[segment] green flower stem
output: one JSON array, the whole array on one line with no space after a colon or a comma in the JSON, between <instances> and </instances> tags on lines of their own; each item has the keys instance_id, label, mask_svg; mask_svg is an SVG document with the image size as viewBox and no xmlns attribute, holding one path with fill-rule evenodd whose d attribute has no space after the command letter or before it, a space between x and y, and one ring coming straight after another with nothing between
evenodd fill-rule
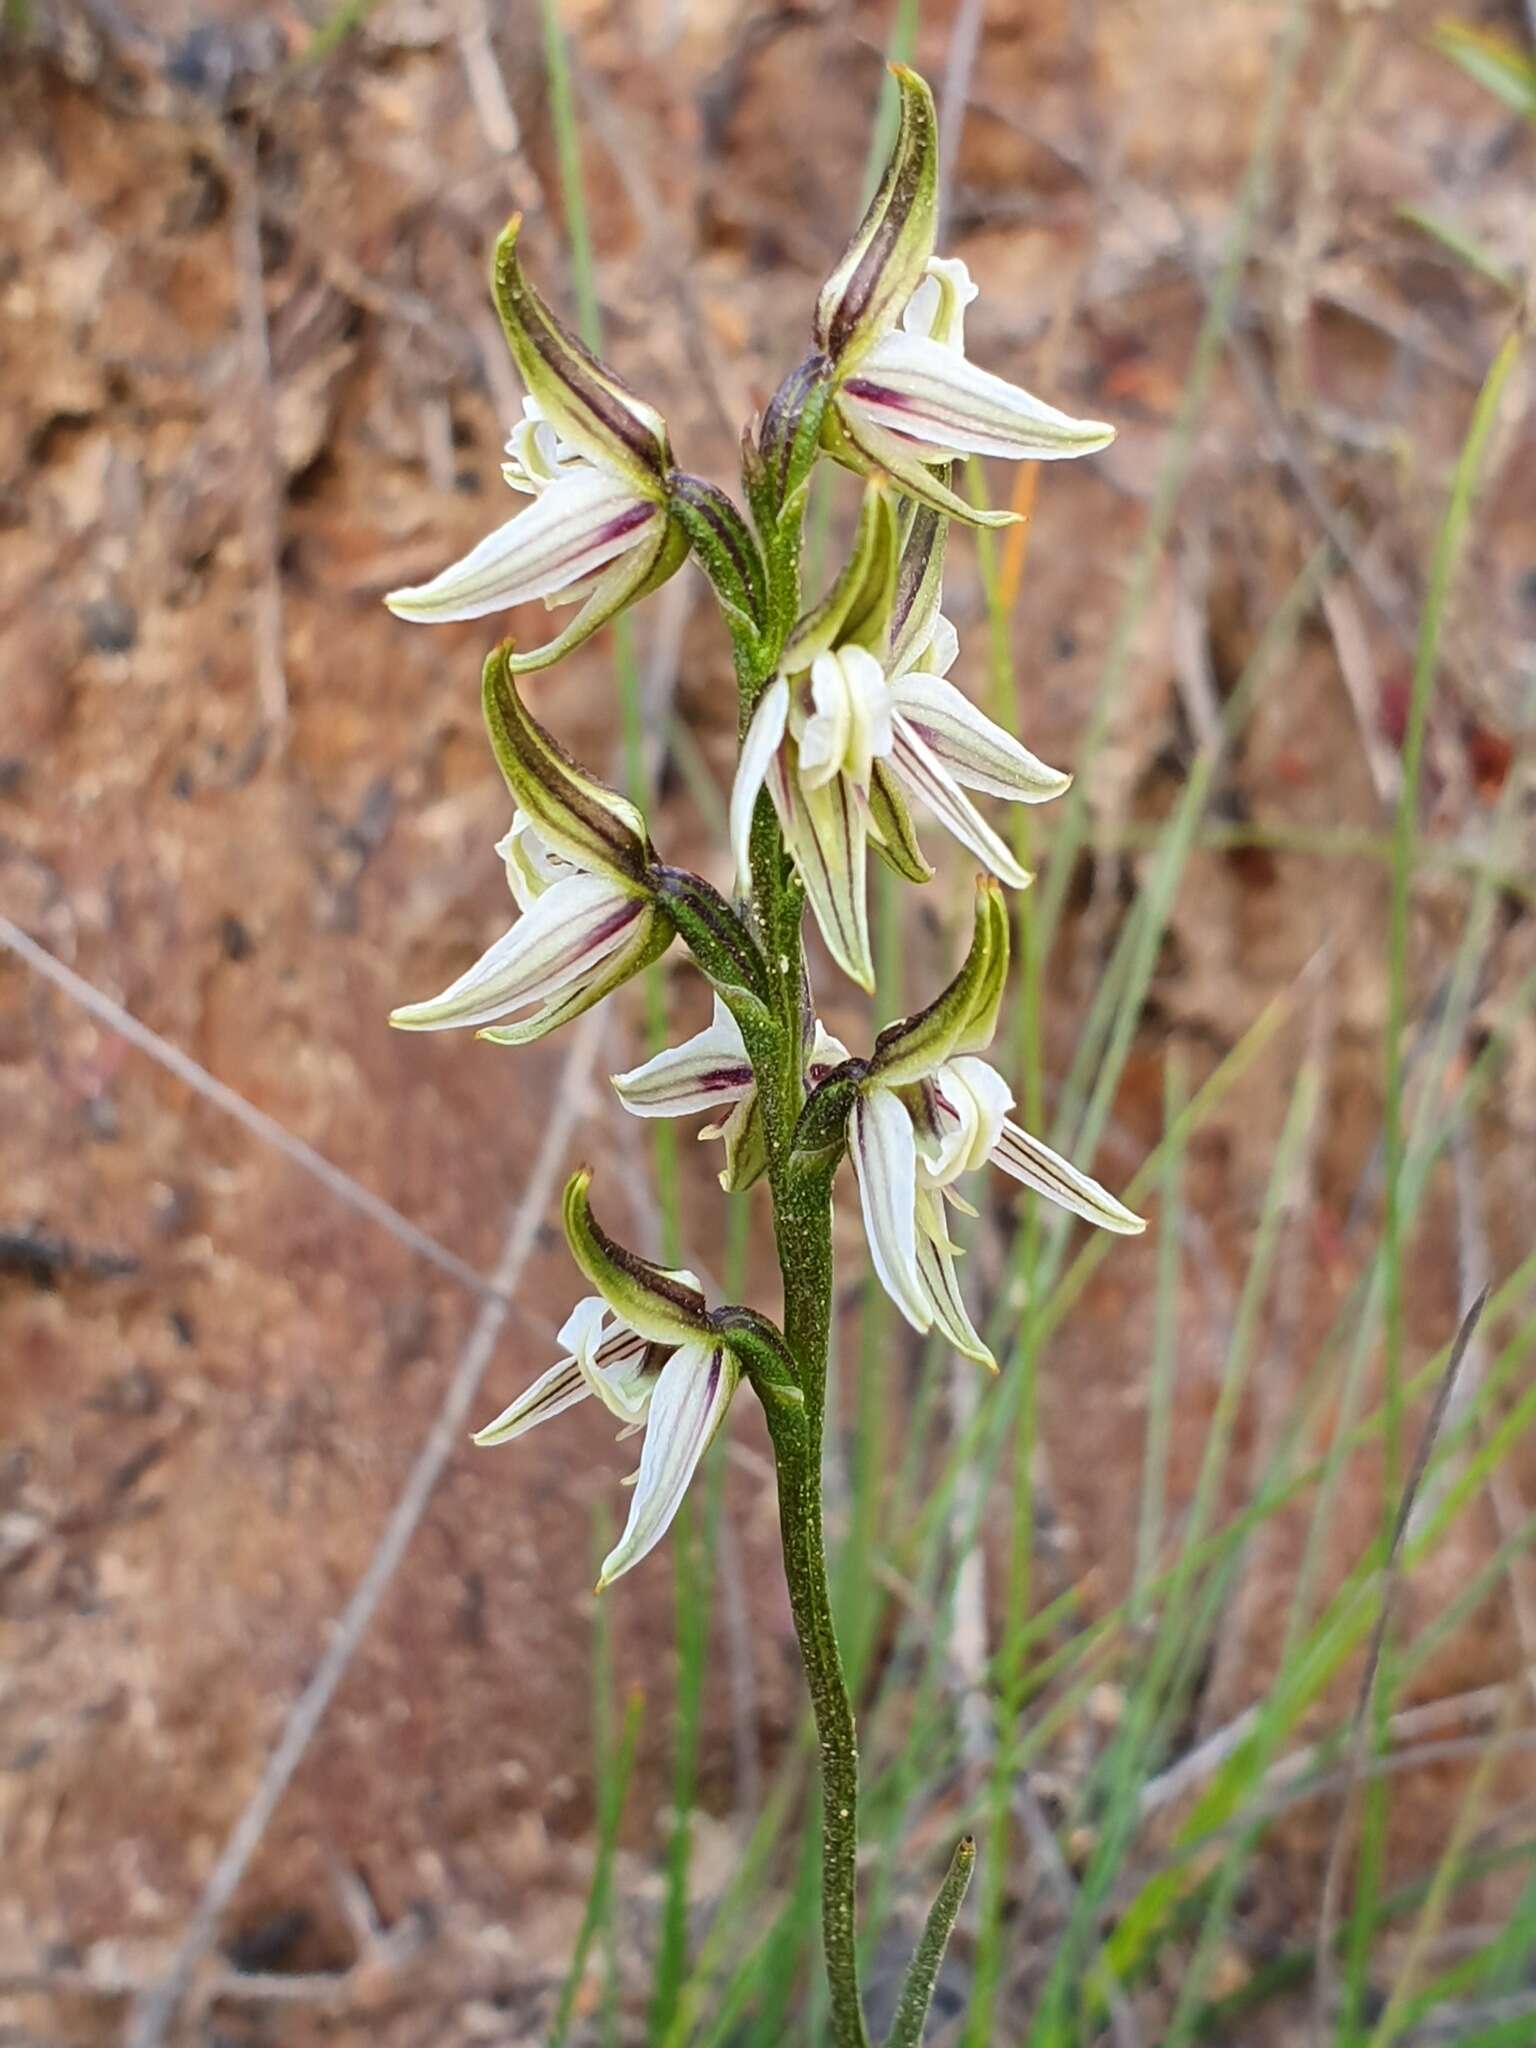
<instances>
[{"instance_id":1,"label":"green flower stem","mask_svg":"<svg viewBox=\"0 0 1536 2048\"><path fill-rule=\"evenodd\" d=\"M824 1534L821 1466L832 1283L830 1175L820 1174L781 1177L774 1186L775 1229L784 1287L785 1336L797 1365L805 1401L803 1430L776 1446L781 1535L786 1578L817 1729L822 1778L822 1914L825 1961L837 2048L868 2048L856 1968L856 1924L858 1769L855 1725L832 1615Z\"/></svg>"},{"instance_id":2,"label":"green flower stem","mask_svg":"<svg viewBox=\"0 0 1536 2048\"><path fill-rule=\"evenodd\" d=\"M869 2048L859 1989L856 1953L858 1765L854 1718L833 1619L823 1520L822 1455L833 1288L831 1180L836 1165L805 1170L792 1157L791 1140L803 1099L803 891L787 865L777 818L766 795L759 800L751 841L752 908L772 980L775 1029L772 1051L753 1055L769 1163L768 1174L783 1292L783 1330L803 1395L804 1411L791 1422L769 1414L776 1466L784 1572L818 1735L822 1801L822 1909L824 1956L837 2048ZM750 652L737 640L737 669L743 731L762 689L776 672L787 633L799 610L799 519L769 547L770 613L777 629Z\"/></svg>"}]
</instances>

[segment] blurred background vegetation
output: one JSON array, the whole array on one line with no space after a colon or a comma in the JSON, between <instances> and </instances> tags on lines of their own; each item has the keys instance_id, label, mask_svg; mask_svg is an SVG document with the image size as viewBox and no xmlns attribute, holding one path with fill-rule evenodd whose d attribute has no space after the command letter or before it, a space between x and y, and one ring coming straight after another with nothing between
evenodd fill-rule
<instances>
[{"instance_id":1,"label":"blurred background vegetation","mask_svg":"<svg viewBox=\"0 0 1536 2048\"><path fill-rule=\"evenodd\" d=\"M845 1217L829 1500L868 1782L867 1929L877 2018L956 1834L975 1827L983 1855L930 2029L943 2044L1529 2043L1536 2039L1536 1391L1535 471L1529 319L1536 262L1536 61L1523 6L1070 0L347 0L6 0L0 87L0 2042L549 2043L762 2048L820 2038L806 1740L760 1423L744 1406L679 1539L599 1605L589 1592L622 1458L592 1417L483 1457L463 1437L544 1362L573 1285L551 1198L577 1157L601 1159L614 1227L774 1306L754 1198L721 1209L706 1154L622 1118L602 1077L705 1014L697 979L670 956L625 1008L523 1054L388 1033L386 1010L444 984L504 923L504 798L477 723L482 626L407 632L377 602L462 551L500 510L498 460L519 396L483 287L490 239L521 208L531 268L668 420L686 466L731 482L736 431L806 346L810 306L885 146L888 54L918 61L942 102L947 237L984 288L967 328L977 359L1121 431L1107 456L1017 480L1025 525L951 549L961 683L1077 785L1022 830L1040 881L1019 904L1009 1072L1033 1125L1151 1213L1147 1239L1111 1248L993 1184L968 1273L1004 1370L992 1384L888 1315ZM735 723L728 653L691 570L530 698L575 752L648 794L666 856L719 873ZM959 951L970 892L961 862L881 917L879 1022L932 992ZM855 490L833 479L815 505L813 563L833 569ZM822 1014L858 1045L870 1010L827 968Z\"/></svg>"}]
</instances>

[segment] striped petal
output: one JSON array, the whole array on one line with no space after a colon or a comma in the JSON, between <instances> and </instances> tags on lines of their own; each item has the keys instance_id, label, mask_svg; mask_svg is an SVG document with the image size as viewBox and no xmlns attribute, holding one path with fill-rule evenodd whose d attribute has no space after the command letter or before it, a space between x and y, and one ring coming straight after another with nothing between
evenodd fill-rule
<instances>
[{"instance_id":1,"label":"striped petal","mask_svg":"<svg viewBox=\"0 0 1536 2048\"><path fill-rule=\"evenodd\" d=\"M786 678L778 677L763 694L755 712L742 745L730 805L730 833L738 887L744 894L750 887L750 839L754 809L770 767L785 735L791 693Z\"/></svg>"},{"instance_id":2,"label":"striped petal","mask_svg":"<svg viewBox=\"0 0 1536 2048\"><path fill-rule=\"evenodd\" d=\"M946 768L958 783L1007 801L1039 803L1061 795L1071 785L1071 776L1050 768L1022 746L1010 733L983 714L957 688L938 674L917 670L899 678L893 686L893 706L934 757Z\"/></svg>"},{"instance_id":3,"label":"striped petal","mask_svg":"<svg viewBox=\"0 0 1536 2048\"><path fill-rule=\"evenodd\" d=\"M1096 453L1113 441L1115 429L1107 423L1076 419L965 359L957 350L926 336L899 331L882 336L840 388L844 408L869 424L928 449L927 461L946 460L968 453L1039 461Z\"/></svg>"},{"instance_id":4,"label":"striped petal","mask_svg":"<svg viewBox=\"0 0 1536 2048\"><path fill-rule=\"evenodd\" d=\"M868 926L866 891L868 815L847 778L839 775L823 788L805 789L781 757L775 760L768 783L783 827L786 846L804 883L807 899L823 937L838 965L858 984L873 993L874 973Z\"/></svg>"},{"instance_id":5,"label":"striped petal","mask_svg":"<svg viewBox=\"0 0 1536 2048\"><path fill-rule=\"evenodd\" d=\"M518 920L476 963L434 999L395 1010L389 1022L400 1029L432 1030L489 1023L587 982L633 938L635 922L650 910L648 904L622 893L602 877L577 873L549 887Z\"/></svg>"},{"instance_id":6,"label":"striped petal","mask_svg":"<svg viewBox=\"0 0 1536 2048\"><path fill-rule=\"evenodd\" d=\"M1145 1220L1135 1215L1097 1183L1009 1119L990 1155L991 1163L1040 1194L1091 1223L1117 1234L1136 1235L1145 1230Z\"/></svg>"},{"instance_id":7,"label":"striped petal","mask_svg":"<svg viewBox=\"0 0 1536 2048\"><path fill-rule=\"evenodd\" d=\"M543 1422L588 1398L593 1389L574 1357L562 1358L537 1379L490 1423L474 1434L472 1442L481 1447L490 1447L515 1440Z\"/></svg>"},{"instance_id":8,"label":"striped petal","mask_svg":"<svg viewBox=\"0 0 1536 2048\"><path fill-rule=\"evenodd\" d=\"M611 1079L626 1108L640 1117L662 1117L727 1111L754 1088L753 1071L738 1027L717 995L711 1024L681 1045L663 1051L636 1068Z\"/></svg>"},{"instance_id":9,"label":"striped petal","mask_svg":"<svg viewBox=\"0 0 1536 2048\"><path fill-rule=\"evenodd\" d=\"M850 1149L872 1261L882 1286L906 1319L919 1331L929 1330L935 1317L919 1263L916 1226L917 1158L915 1136L909 1115L894 1093L878 1087L860 1093L850 1120Z\"/></svg>"},{"instance_id":10,"label":"striped petal","mask_svg":"<svg viewBox=\"0 0 1536 2048\"><path fill-rule=\"evenodd\" d=\"M603 1564L598 1582L599 1592L642 1560L664 1536L700 1463L728 1409L740 1372L729 1352L700 1343L680 1345L662 1368L652 1395L639 1468L625 1530Z\"/></svg>"},{"instance_id":11,"label":"striped petal","mask_svg":"<svg viewBox=\"0 0 1536 2048\"><path fill-rule=\"evenodd\" d=\"M649 906L643 905L623 942L593 971L577 978L572 984L553 993L531 1015L512 1024L503 1024L480 1030L476 1036L487 1042L508 1046L528 1044L584 1014L661 956L674 936L670 925Z\"/></svg>"},{"instance_id":12,"label":"striped petal","mask_svg":"<svg viewBox=\"0 0 1536 2048\"><path fill-rule=\"evenodd\" d=\"M654 542L666 516L659 506L637 495L626 483L594 467L585 467L559 479L462 558L426 584L389 593L384 602L400 618L427 623L475 619L536 598L552 596L589 577L621 555Z\"/></svg>"},{"instance_id":13,"label":"striped petal","mask_svg":"<svg viewBox=\"0 0 1536 2048\"><path fill-rule=\"evenodd\" d=\"M948 1238L941 1196L925 1190L917 1198L917 1254L920 1273L931 1304L934 1322L959 1352L996 1371L996 1359L973 1326L960 1293L955 1265L955 1249Z\"/></svg>"},{"instance_id":14,"label":"striped petal","mask_svg":"<svg viewBox=\"0 0 1536 2048\"><path fill-rule=\"evenodd\" d=\"M893 749L890 763L907 788L927 805L939 822L1005 884L1017 888L1027 887L1033 877L1021 867L1001 838L986 822L943 763L938 760L901 713L893 716Z\"/></svg>"},{"instance_id":15,"label":"striped petal","mask_svg":"<svg viewBox=\"0 0 1536 2048\"><path fill-rule=\"evenodd\" d=\"M559 1332L558 1341L570 1351L589 1388L620 1421L630 1426L642 1422L647 1412L657 1376L651 1364L652 1344L642 1335L614 1314L601 1296L586 1297L576 1305Z\"/></svg>"}]
</instances>

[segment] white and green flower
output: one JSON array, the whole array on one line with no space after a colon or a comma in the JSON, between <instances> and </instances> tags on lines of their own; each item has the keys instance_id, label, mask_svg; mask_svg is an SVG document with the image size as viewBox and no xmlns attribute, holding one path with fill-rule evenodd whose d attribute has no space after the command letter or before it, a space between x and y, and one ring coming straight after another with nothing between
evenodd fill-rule
<instances>
[{"instance_id":1,"label":"white and green flower","mask_svg":"<svg viewBox=\"0 0 1536 2048\"><path fill-rule=\"evenodd\" d=\"M618 1316L599 1295L579 1301L558 1335L566 1353L472 1440L482 1448L512 1441L539 1424L594 1395L624 1426L621 1435L643 1428L645 1435L625 1529L601 1567L598 1591L640 1562L667 1532L698 1465L725 1416L741 1375L729 1349L715 1340L688 1341L671 1348L649 1340Z\"/></svg>"},{"instance_id":2,"label":"white and green flower","mask_svg":"<svg viewBox=\"0 0 1536 2048\"><path fill-rule=\"evenodd\" d=\"M711 1023L684 1043L662 1051L629 1072L611 1077L623 1105L635 1116L651 1118L709 1114L712 1120L699 1133L700 1139L723 1139L726 1161L718 1180L727 1192L739 1192L757 1179L768 1164L754 1074L741 1031L723 1002L716 995ZM817 1020L806 1068L806 1079L813 1086L848 1057L846 1049Z\"/></svg>"},{"instance_id":3,"label":"white and green flower","mask_svg":"<svg viewBox=\"0 0 1536 2048\"><path fill-rule=\"evenodd\" d=\"M887 172L858 231L818 299L815 338L829 361L834 386L823 434L832 453L856 467L885 472L907 496L971 523L1006 523L1012 513L977 513L932 470L968 455L992 455L1017 460L1063 459L1097 452L1115 438L1112 425L1075 418L966 359L963 315L978 294L963 261L935 257L937 134L931 92L916 72L896 66L902 116Z\"/></svg>"},{"instance_id":4,"label":"white and green flower","mask_svg":"<svg viewBox=\"0 0 1536 2048\"><path fill-rule=\"evenodd\" d=\"M871 1257L882 1286L906 1319L921 1332L938 1327L961 1353L992 1366L992 1355L972 1325L959 1289L955 1263L960 1251L947 1230L948 1208L972 1214L955 1184L988 1163L1097 1226L1120 1234L1140 1234L1145 1223L1108 1192L1012 1120L1013 1095L1002 1075L976 1055L991 1042L1006 976L1009 947L1007 916L996 883L979 877L975 930L968 957L954 980L928 1008L882 1032L848 1115L847 1136Z\"/></svg>"},{"instance_id":5,"label":"white and green flower","mask_svg":"<svg viewBox=\"0 0 1536 2048\"><path fill-rule=\"evenodd\" d=\"M688 543L667 512L668 440L664 421L560 325L523 276L516 255L517 221L498 242L492 283L507 338L528 390L523 417L507 443L503 480L532 501L428 583L391 592L384 601L398 616L418 623L470 620L540 598L550 608L579 603L577 617L546 644L510 657L514 674L553 663L678 568Z\"/></svg>"},{"instance_id":6,"label":"white and green flower","mask_svg":"<svg viewBox=\"0 0 1536 2048\"><path fill-rule=\"evenodd\" d=\"M394 1010L390 1023L412 1031L482 1026L481 1035L500 1044L524 1044L573 1019L660 956L674 935L649 878L651 854L643 818L635 806L576 767L523 707L510 673L506 646L485 664L483 711L496 756L517 806L510 830L497 845L520 915L507 932L437 997Z\"/></svg>"},{"instance_id":7,"label":"white and green flower","mask_svg":"<svg viewBox=\"0 0 1536 2048\"><path fill-rule=\"evenodd\" d=\"M1068 789L1070 777L1046 765L977 708L947 679L958 653L958 638L948 620L938 617L925 644L898 647L885 664L865 646L844 645L816 656L805 675L777 677L763 695L744 741L731 802L732 844L741 886L746 884L753 809L766 786L819 927L837 963L866 989L874 986L866 890L867 848L872 841L903 873L920 880L930 873L912 832L904 798L917 797L953 836L1004 883L1023 888L1031 879L967 793L969 789L1010 802L1041 803Z\"/></svg>"}]
</instances>

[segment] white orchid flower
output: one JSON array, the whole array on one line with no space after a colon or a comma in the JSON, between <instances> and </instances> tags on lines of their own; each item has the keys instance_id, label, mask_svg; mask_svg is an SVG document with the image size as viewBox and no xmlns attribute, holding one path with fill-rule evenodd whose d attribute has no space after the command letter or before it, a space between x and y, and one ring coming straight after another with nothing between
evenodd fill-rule
<instances>
[{"instance_id":1,"label":"white orchid flower","mask_svg":"<svg viewBox=\"0 0 1536 2048\"><path fill-rule=\"evenodd\" d=\"M835 454L857 467L884 471L909 497L976 524L1006 523L1012 513L977 513L932 470L970 454L1036 461L1096 453L1115 437L1112 425L1074 418L966 359L963 315L977 293L964 262L933 255L937 218L937 130L931 92L917 73L895 66L901 105L898 135L884 177L859 228L819 295L814 332L834 380L826 440Z\"/></svg>"},{"instance_id":2,"label":"white orchid flower","mask_svg":"<svg viewBox=\"0 0 1536 2048\"><path fill-rule=\"evenodd\" d=\"M726 1310L711 1314L695 1274L659 1267L612 1241L592 1215L588 1200L591 1172L582 1168L568 1182L564 1197L564 1226L571 1252L597 1294L578 1303L558 1333L564 1354L473 1439L482 1447L507 1442L592 1395L623 1424L622 1436L644 1427L645 1438L625 1529L600 1569L599 1592L643 1559L664 1536L710 1443L725 1417L743 1372L738 1350L760 1350L751 1312Z\"/></svg>"},{"instance_id":3,"label":"white orchid flower","mask_svg":"<svg viewBox=\"0 0 1536 2048\"><path fill-rule=\"evenodd\" d=\"M437 997L394 1010L391 1024L412 1031L484 1026L480 1035L502 1045L526 1043L580 1014L661 955L674 932L658 901L644 820L632 804L575 767L530 716L516 693L504 647L490 657L485 670L483 706L492 745L517 805L510 830L497 845L520 915L507 932Z\"/></svg>"},{"instance_id":4,"label":"white orchid flower","mask_svg":"<svg viewBox=\"0 0 1536 2048\"><path fill-rule=\"evenodd\" d=\"M578 1302L558 1334L564 1354L472 1440L483 1447L514 1441L539 1424L594 1395L621 1423L625 1435L643 1426L645 1435L625 1529L601 1567L598 1591L640 1562L663 1537L703 1456L725 1416L740 1376L733 1356L723 1345L705 1335L669 1345L642 1334L599 1295ZM694 1275L679 1271L670 1277L703 1299Z\"/></svg>"},{"instance_id":5,"label":"white orchid flower","mask_svg":"<svg viewBox=\"0 0 1536 2048\"><path fill-rule=\"evenodd\" d=\"M1140 1234L1146 1224L1110 1194L1010 1118L1014 1097L1004 1078L981 1058L966 1055L943 1061L916 1082L892 1089L876 1080L860 1094L850 1117L849 1142L871 1257L882 1286L909 1323L922 1332L937 1326L960 1352L992 1367L996 1362L970 1321L958 1285L955 1262L958 1251L945 1224L947 1205L968 1210L954 1183L988 1163L1098 1227L1121 1234Z\"/></svg>"},{"instance_id":6,"label":"white orchid flower","mask_svg":"<svg viewBox=\"0 0 1536 2048\"><path fill-rule=\"evenodd\" d=\"M1107 423L1075 418L967 359L964 347L964 312L979 294L964 261L934 257L901 313L899 325L875 341L838 385L835 401L842 427L860 456L890 474L901 490L959 516L973 519L973 511L919 468L978 454L1035 461L1072 458L1097 452L1113 441L1115 429Z\"/></svg>"},{"instance_id":7,"label":"white orchid flower","mask_svg":"<svg viewBox=\"0 0 1536 2048\"><path fill-rule=\"evenodd\" d=\"M384 602L402 619L428 623L474 619L540 598L549 608L579 603L577 617L549 642L510 659L514 674L550 665L680 566L688 544L667 510L668 441L664 421L561 327L523 276L516 255L516 221L498 244L493 283L503 326L528 390L521 420L507 441L503 480L532 501L429 582L389 593Z\"/></svg>"},{"instance_id":8,"label":"white orchid flower","mask_svg":"<svg viewBox=\"0 0 1536 2048\"><path fill-rule=\"evenodd\" d=\"M881 1284L907 1320L920 1332L939 1328L959 1351L990 1366L996 1363L969 1319L958 1285L955 1262L960 1252L948 1233L947 1208L971 1212L955 1188L962 1176L990 1163L1079 1216L1111 1232L1139 1234L1143 1220L1012 1120L1013 1095L1002 1075L976 1055L991 1042L1006 979L1009 948L1008 918L996 881L979 876L974 935L966 960L945 991L923 1011L884 1030L853 1089L846 1130L871 1257Z\"/></svg>"},{"instance_id":9,"label":"white orchid flower","mask_svg":"<svg viewBox=\"0 0 1536 2048\"><path fill-rule=\"evenodd\" d=\"M746 887L752 815L759 791L766 785L819 927L837 963L866 989L874 985L866 896L867 847L871 839L908 874L920 859L900 797L916 796L955 838L1001 880L1013 887L1026 887L1031 878L965 792L970 789L1011 802L1039 803L1061 795L1072 778L1049 767L976 707L946 678L958 654L958 638L949 622L940 616L926 645L897 655L888 669L866 648L852 644L818 655L804 677L779 676L763 695L744 741L731 802L732 845L741 886Z\"/></svg>"},{"instance_id":10,"label":"white orchid flower","mask_svg":"<svg viewBox=\"0 0 1536 2048\"><path fill-rule=\"evenodd\" d=\"M757 1179L767 1164L753 1071L739 1027L717 994L710 1024L683 1044L662 1051L629 1072L611 1077L623 1105L638 1117L679 1117L708 1112L713 1120L699 1132L700 1140L723 1139L726 1163L718 1178L727 1192L739 1192ZM847 1049L817 1021L805 1076L812 1086L848 1057Z\"/></svg>"}]
</instances>

